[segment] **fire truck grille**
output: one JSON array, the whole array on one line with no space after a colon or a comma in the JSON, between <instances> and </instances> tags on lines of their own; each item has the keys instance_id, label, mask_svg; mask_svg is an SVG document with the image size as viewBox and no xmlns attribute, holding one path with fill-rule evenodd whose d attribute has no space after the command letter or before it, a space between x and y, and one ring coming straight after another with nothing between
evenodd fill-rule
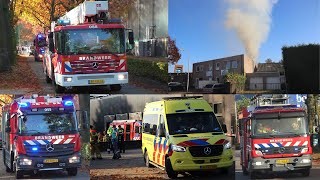
<instances>
[{"instance_id":1,"label":"fire truck grille","mask_svg":"<svg viewBox=\"0 0 320 180\"><path fill-rule=\"evenodd\" d=\"M223 145L211 145L207 146L197 146L189 147L189 150L192 156L195 157L205 157L216 156L220 156L222 154L223 150Z\"/></svg>"},{"instance_id":2,"label":"fire truck grille","mask_svg":"<svg viewBox=\"0 0 320 180\"><path fill-rule=\"evenodd\" d=\"M55 149L50 152L47 150L46 145L37 146L38 149L36 150L31 150L36 146L25 145L25 148L27 156L42 157L48 157L59 156L70 155L74 153L74 144L54 144L53 147Z\"/></svg>"},{"instance_id":3,"label":"fire truck grille","mask_svg":"<svg viewBox=\"0 0 320 180\"><path fill-rule=\"evenodd\" d=\"M302 148L303 147L292 146L288 146L290 147L284 147L268 148L262 149L262 153L266 155L281 154L292 154L301 152Z\"/></svg>"},{"instance_id":4,"label":"fire truck grille","mask_svg":"<svg viewBox=\"0 0 320 180\"><path fill-rule=\"evenodd\" d=\"M119 62L117 61L111 61L111 62L100 60L96 60L98 61L81 61L79 62L75 61L71 61L70 63L72 70L73 73L79 73L77 74L88 73L95 73L104 72L115 71L117 70L119 66Z\"/></svg>"}]
</instances>

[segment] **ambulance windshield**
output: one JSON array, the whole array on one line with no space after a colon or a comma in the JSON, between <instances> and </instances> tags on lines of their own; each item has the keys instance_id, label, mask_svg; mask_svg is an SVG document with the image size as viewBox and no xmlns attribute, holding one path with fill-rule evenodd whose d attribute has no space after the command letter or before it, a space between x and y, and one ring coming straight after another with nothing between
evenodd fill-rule
<instances>
[{"instance_id":1,"label":"ambulance windshield","mask_svg":"<svg viewBox=\"0 0 320 180\"><path fill-rule=\"evenodd\" d=\"M217 132L222 133L222 130L220 125L217 119L213 113L205 112L200 112L198 113L186 113L168 114L167 116L167 120L169 132L170 135L177 134L185 134L198 133Z\"/></svg>"},{"instance_id":2,"label":"ambulance windshield","mask_svg":"<svg viewBox=\"0 0 320 180\"><path fill-rule=\"evenodd\" d=\"M263 135L270 136L279 136L283 135L296 136L302 135L307 133L307 129L306 120L304 117L288 117L286 118L282 118L262 119L264 118L258 119L253 119L252 124L252 131L253 135L260 136L265 136Z\"/></svg>"},{"instance_id":3,"label":"ambulance windshield","mask_svg":"<svg viewBox=\"0 0 320 180\"><path fill-rule=\"evenodd\" d=\"M35 114L25 115L19 118L19 129L21 134L33 135L50 134L59 134L72 133L76 133L77 131L76 121L74 113L52 113L48 114Z\"/></svg>"},{"instance_id":4,"label":"ambulance windshield","mask_svg":"<svg viewBox=\"0 0 320 180\"><path fill-rule=\"evenodd\" d=\"M106 53L117 54L125 52L125 40L124 29L101 29L95 28L97 29L85 29L65 30L58 34L56 39L61 39L55 42L60 42L56 48L62 54L74 55L79 54L97 54Z\"/></svg>"}]
</instances>

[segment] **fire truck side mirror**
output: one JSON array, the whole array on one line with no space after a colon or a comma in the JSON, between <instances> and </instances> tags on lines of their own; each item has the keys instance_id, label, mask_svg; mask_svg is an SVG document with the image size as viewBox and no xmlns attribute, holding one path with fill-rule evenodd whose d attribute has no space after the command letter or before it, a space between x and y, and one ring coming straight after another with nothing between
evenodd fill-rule
<instances>
[{"instance_id":1,"label":"fire truck side mirror","mask_svg":"<svg viewBox=\"0 0 320 180\"><path fill-rule=\"evenodd\" d=\"M54 52L54 48L55 50L54 46L53 33L54 32L50 32L49 36L48 34L49 44L49 51Z\"/></svg>"},{"instance_id":2,"label":"fire truck side mirror","mask_svg":"<svg viewBox=\"0 0 320 180\"><path fill-rule=\"evenodd\" d=\"M11 128L12 127L8 126L5 128L5 132L8 132L6 133L11 132Z\"/></svg>"},{"instance_id":3,"label":"fire truck side mirror","mask_svg":"<svg viewBox=\"0 0 320 180\"><path fill-rule=\"evenodd\" d=\"M222 124L222 129L224 133L227 133L227 126L224 124Z\"/></svg>"},{"instance_id":4,"label":"fire truck side mirror","mask_svg":"<svg viewBox=\"0 0 320 180\"><path fill-rule=\"evenodd\" d=\"M132 45L134 44L134 34L132 30L128 32L128 34L129 44Z\"/></svg>"}]
</instances>

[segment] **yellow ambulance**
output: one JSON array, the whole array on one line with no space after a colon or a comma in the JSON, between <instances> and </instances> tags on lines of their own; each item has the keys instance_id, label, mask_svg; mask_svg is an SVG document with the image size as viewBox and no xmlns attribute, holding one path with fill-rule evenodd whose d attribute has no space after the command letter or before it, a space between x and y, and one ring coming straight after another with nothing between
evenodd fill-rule
<instances>
[{"instance_id":1,"label":"yellow ambulance","mask_svg":"<svg viewBox=\"0 0 320 180\"><path fill-rule=\"evenodd\" d=\"M156 102L147 103L145 107L143 116L142 149L146 166L149 167L155 166L165 170L169 178L176 178L179 173L187 172L191 173L199 171L209 171L215 169L222 169L226 173L233 164L233 157L231 145L224 133L226 133L226 125L221 126L218 121L210 105L201 97L170 97Z\"/></svg>"}]
</instances>

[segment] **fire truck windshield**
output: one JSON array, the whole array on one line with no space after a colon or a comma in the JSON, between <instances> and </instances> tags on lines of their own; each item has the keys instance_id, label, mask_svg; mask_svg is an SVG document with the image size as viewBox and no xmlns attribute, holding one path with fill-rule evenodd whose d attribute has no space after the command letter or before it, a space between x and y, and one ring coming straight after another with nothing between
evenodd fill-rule
<instances>
[{"instance_id":1,"label":"fire truck windshield","mask_svg":"<svg viewBox=\"0 0 320 180\"><path fill-rule=\"evenodd\" d=\"M49 134L58 134L71 133L75 133L77 132L77 128L76 121L74 113L51 113L49 114L36 114L24 115L24 117L20 117L19 120L19 133L22 134L30 135Z\"/></svg>"},{"instance_id":2,"label":"fire truck windshield","mask_svg":"<svg viewBox=\"0 0 320 180\"><path fill-rule=\"evenodd\" d=\"M67 55L86 54L104 54L108 53L113 54L118 54L125 53L125 40L124 29L100 29L97 28L93 29L82 29L68 30L64 30L58 33L56 39L56 46L58 53Z\"/></svg>"},{"instance_id":3,"label":"fire truck windshield","mask_svg":"<svg viewBox=\"0 0 320 180\"><path fill-rule=\"evenodd\" d=\"M46 42L46 40L41 38L39 39L38 40L38 45L39 47L43 47L47 45Z\"/></svg>"},{"instance_id":4,"label":"fire truck windshield","mask_svg":"<svg viewBox=\"0 0 320 180\"><path fill-rule=\"evenodd\" d=\"M252 134L255 136L279 136L283 135L290 136L299 136L307 133L307 128L306 119L303 117L286 117L288 118L283 118L277 119L279 118L269 119L265 119L261 118L252 120Z\"/></svg>"},{"instance_id":5,"label":"fire truck windshield","mask_svg":"<svg viewBox=\"0 0 320 180\"><path fill-rule=\"evenodd\" d=\"M179 134L203 133L212 132L217 132L222 133L222 129L215 116L213 113L205 112L201 112L197 113L186 113L168 114L167 116L167 120L169 132L170 135Z\"/></svg>"}]
</instances>

